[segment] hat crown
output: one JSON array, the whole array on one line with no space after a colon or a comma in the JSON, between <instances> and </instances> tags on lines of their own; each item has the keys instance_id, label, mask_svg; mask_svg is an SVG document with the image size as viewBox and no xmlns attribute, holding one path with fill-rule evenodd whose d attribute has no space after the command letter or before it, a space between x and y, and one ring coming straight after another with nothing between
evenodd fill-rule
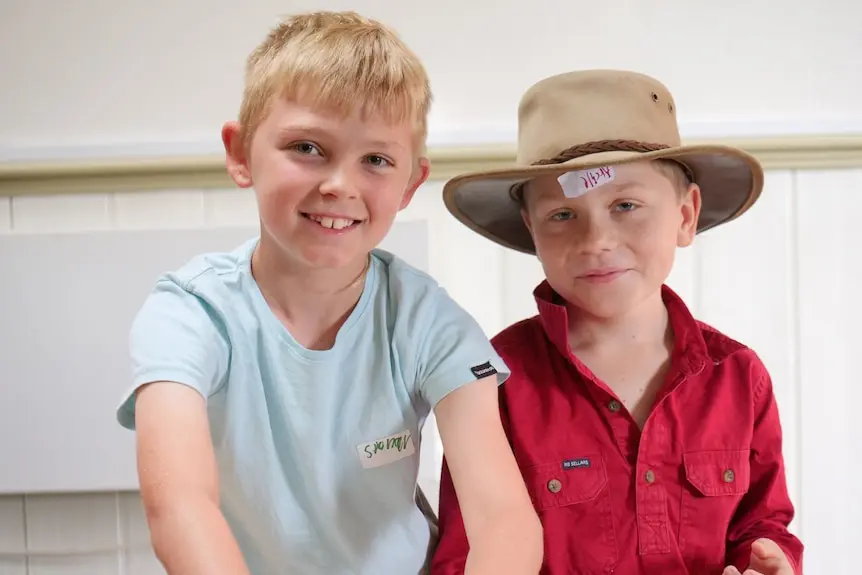
<instances>
[{"instance_id":1,"label":"hat crown","mask_svg":"<svg viewBox=\"0 0 862 575\"><path fill-rule=\"evenodd\" d=\"M644 144L657 148L680 146L680 136L676 116L676 106L668 89L659 81L639 73L611 70L590 70L561 74L544 79L531 87L521 99L518 112L519 118L517 164L526 166L551 159L569 149L591 143L607 141L628 141L635 145ZM610 144L605 150L615 149Z\"/></svg>"}]
</instances>

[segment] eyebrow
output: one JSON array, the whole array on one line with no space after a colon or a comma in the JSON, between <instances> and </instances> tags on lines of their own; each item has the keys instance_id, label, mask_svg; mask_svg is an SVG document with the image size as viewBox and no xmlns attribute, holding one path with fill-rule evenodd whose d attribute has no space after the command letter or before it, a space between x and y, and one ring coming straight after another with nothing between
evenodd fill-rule
<instances>
[{"instance_id":1,"label":"eyebrow","mask_svg":"<svg viewBox=\"0 0 862 575\"><path fill-rule=\"evenodd\" d=\"M297 124L285 126L278 129L277 135L279 139L293 138L298 137L318 137L335 138L335 136L328 130L315 126ZM393 148L399 148L406 151L405 146L397 142L378 139L372 140L362 140L364 146L387 150Z\"/></svg>"},{"instance_id":2,"label":"eyebrow","mask_svg":"<svg viewBox=\"0 0 862 575\"><path fill-rule=\"evenodd\" d=\"M539 207L545 204L552 203L561 205L567 202L572 198L565 197L560 189L559 195L546 189L529 201L529 203ZM616 196L623 194L633 189L643 189L644 187L641 183L634 181L632 182L626 182L618 184L608 184L608 188L615 188L610 192ZM595 193L592 189L589 193Z\"/></svg>"},{"instance_id":3,"label":"eyebrow","mask_svg":"<svg viewBox=\"0 0 862 575\"><path fill-rule=\"evenodd\" d=\"M619 184L615 186L615 192L619 193L621 192L625 192L631 189L636 188L643 188L645 187L642 183L635 181L631 182L627 182Z\"/></svg>"},{"instance_id":4,"label":"eyebrow","mask_svg":"<svg viewBox=\"0 0 862 575\"><path fill-rule=\"evenodd\" d=\"M289 125L278 128L277 134L278 138L305 136L324 136L331 137L331 134L327 131L318 127L302 125Z\"/></svg>"},{"instance_id":5,"label":"eyebrow","mask_svg":"<svg viewBox=\"0 0 862 575\"><path fill-rule=\"evenodd\" d=\"M617 194L627 192L633 189L641 189L645 187L642 183L635 181L629 181L631 182L613 183L608 183L587 192L591 194L598 191L611 191L611 193ZM547 197L547 193L542 195Z\"/></svg>"}]
</instances>

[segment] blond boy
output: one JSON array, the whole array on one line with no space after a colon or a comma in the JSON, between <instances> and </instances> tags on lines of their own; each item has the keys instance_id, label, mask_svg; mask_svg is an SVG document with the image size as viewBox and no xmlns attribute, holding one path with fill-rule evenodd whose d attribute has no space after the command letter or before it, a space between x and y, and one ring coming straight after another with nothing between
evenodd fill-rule
<instances>
[{"instance_id":1,"label":"blond boy","mask_svg":"<svg viewBox=\"0 0 862 575\"><path fill-rule=\"evenodd\" d=\"M422 572L434 541L435 525L417 485L421 428L433 409L460 498L473 551L469 561L471 573L536 573L541 560L541 529L500 426L496 389L509 373L476 323L430 277L376 247L429 173L423 152L431 96L424 67L395 34L379 24L355 14L323 12L292 17L275 28L249 58L239 122L228 122L222 130L229 174L240 188L254 188L260 215L260 235L231 252L202 254L160 280L135 319L130 338L135 379L117 414L122 426L136 428L141 492L156 554L171 575L204 574L405 574Z\"/></svg>"},{"instance_id":2,"label":"blond boy","mask_svg":"<svg viewBox=\"0 0 862 575\"><path fill-rule=\"evenodd\" d=\"M534 291L539 314L505 329L492 342L513 373L500 390L504 424L544 527L545 547L543 575L618 573L622 575L802 575L802 544L787 528L795 513L787 492L781 442L781 424L769 374L753 350L693 318L686 305L666 284L677 248L691 245L696 233L726 223L749 209L761 192L764 172L754 157L730 146L681 146L674 100L665 86L650 77L625 71L593 70L558 75L539 82L526 92L520 107L518 165L508 170L465 175L448 183L443 194L452 213L477 232L501 245L538 256L546 278ZM436 575L461 574L469 546L458 505L461 497L444 470L440 504L441 542L431 571Z\"/></svg>"}]
</instances>

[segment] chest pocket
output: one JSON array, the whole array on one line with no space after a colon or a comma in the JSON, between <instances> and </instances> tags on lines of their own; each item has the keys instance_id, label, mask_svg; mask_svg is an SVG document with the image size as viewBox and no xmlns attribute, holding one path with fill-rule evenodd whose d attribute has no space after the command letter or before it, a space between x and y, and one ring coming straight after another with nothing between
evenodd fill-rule
<instances>
[{"instance_id":1,"label":"chest pocket","mask_svg":"<svg viewBox=\"0 0 862 575\"><path fill-rule=\"evenodd\" d=\"M750 482L750 450L691 451L682 455L685 479L681 495L679 544L683 557L690 572L706 572L710 569L720 571L724 566L726 537L729 524L742 498L748 490Z\"/></svg>"},{"instance_id":2,"label":"chest pocket","mask_svg":"<svg viewBox=\"0 0 862 575\"><path fill-rule=\"evenodd\" d=\"M545 559L541 573L565 573L573 575L589 575L611 573L618 560L617 547L612 517L607 473L601 454L587 454L576 459L526 467L522 471L530 496L542 522L545 534Z\"/></svg>"}]
</instances>

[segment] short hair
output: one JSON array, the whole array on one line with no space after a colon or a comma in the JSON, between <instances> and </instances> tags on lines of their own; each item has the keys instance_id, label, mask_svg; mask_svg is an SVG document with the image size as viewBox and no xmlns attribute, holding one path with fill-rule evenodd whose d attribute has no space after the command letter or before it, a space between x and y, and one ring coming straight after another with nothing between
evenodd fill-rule
<instances>
[{"instance_id":1,"label":"short hair","mask_svg":"<svg viewBox=\"0 0 862 575\"><path fill-rule=\"evenodd\" d=\"M291 16L279 23L247 58L245 73L245 85L239 116L241 135L245 145L249 145L253 134L266 115L273 97L281 97L336 111L347 116L359 107L361 115L379 114L389 123L413 122L420 148L424 148L427 132L427 119L432 99L429 79L422 63L393 30L376 21L350 11L340 12L319 11Z\"/></svg>"},{"instance_id":2,"label":"short hair","mask_svg":"<svg viewBox=\"0 0 862 575\"><path fill-rule=\"evenodd\" d=\"M693 180L688 168L677 162L672 160L659 159L651 162L657 170L669 180L676 190L680 197L684 196Z\"/></svg>"}]
</instances>

